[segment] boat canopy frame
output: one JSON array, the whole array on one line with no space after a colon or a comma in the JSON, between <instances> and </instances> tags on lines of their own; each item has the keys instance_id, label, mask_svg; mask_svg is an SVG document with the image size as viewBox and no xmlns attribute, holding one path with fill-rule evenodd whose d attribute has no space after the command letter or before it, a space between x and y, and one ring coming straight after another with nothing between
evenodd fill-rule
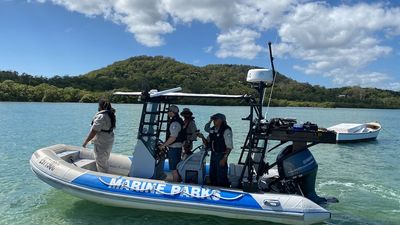
<instances>
[{"instance_id":1,"label":"boat canopy frame","mask_svg":"<svg viewBox=\"0 0 400 225\"><path fill-rule=\"evenodd\" d=\"M319 143L336 143L336 133L331 131L314 129L298 131L293 131L293 126L297 121L292 119L275 118L268 121L264 117L262 112L263 106L262 101L251 95L231 95L209 94L199 94L175 92L182 89L178 87L173 89L167 90L160 94L156 91L150 92L116 92L115 95L137 96L143 105L137 138L143 141L154 158L158 158L157 147L162 141L160 139L161 134L166 132L168 119L168 107L172 104L179 103L180 98L209 98L230 99L245 100L250 108L249 115L241 120L249 120L249 130L241 150L238 164L243 165L242 173L239 180L240 187L245 191L250 192L254 192L259 191L255 182L270 169L279 163L277 161L271 164L265 161L266 154L288 142L292 142L296 150L301 150ZM265 89L269 86L262 82L252 87L258 90L259 95L263 95ZM270 140L281 141L270 148L267 147ZM258 160L251 156L255 154L259 154Z\"/></svg>"},{"instance_id":2,"label":"boat canopy frame","mask_svg":"<svg viewBox=\"0 0 400 225\"><path fill-rule=\"evenodd\" d=\"M162 133L166 133L168 118L168 108L171 104L175 104L179 103L179 100L183 98L204 98L227 99L248 100L254 98L249 95L235 95L213 94L201 94L177 92L177 91L183 90L179 87L163 91L154 91L156 90L139 92L115 92L114 95L127 96L137 96L139 101L143 104L137 138L143 142L154 158L157 158L157 146L162 142L161 137Z\"/></svg>"},{"instance_id":3,"label":"boat canopy frame","mask_svg":"<svg viewBox=\"0 0 400 225\"><path fill-rule=\"evenodd\" d=\"M266 154L291 141L294 152L304 150L319 143L336 143L336 132L323 129L319 129L317 125L309 123L301 129L296 129L294 125L298 122L293 119L278 118L266 119L263 114L264 101L266 89L270 87L272 96L272 90L276 77L271 48L271 43L268 43L270 52L270 58L273 80L271 84L267 84L266 81L252 82L251 87L257 90L257 96L247 95L248 94L238 95L208 94L184 93L179 91L183 89L179 87L163 91L158 91L154 90L141 92L116 92L114 95L137 96L143 104L142 112L138 134L138 139L142 140L155 159L157 158L157 145L161 142L160 135L162 132L166 132L168 122L166 113L169 106L173 103L178 103L180 98L208 98L229 99L244 100L250 108L249 115L241 120L249 120L249 130L241 150L238 165L243 165L242 171L239 180L239 185L245 192L258 192L258 179L270 169L278 164L278 160L271 164L265 161ZM268 149L268 144L270 140L280 141L281 142ZM150 117L149 122L147 121L146 117ZM147 125L156 126L151 127Z\"/></svg>"}]
</instances>

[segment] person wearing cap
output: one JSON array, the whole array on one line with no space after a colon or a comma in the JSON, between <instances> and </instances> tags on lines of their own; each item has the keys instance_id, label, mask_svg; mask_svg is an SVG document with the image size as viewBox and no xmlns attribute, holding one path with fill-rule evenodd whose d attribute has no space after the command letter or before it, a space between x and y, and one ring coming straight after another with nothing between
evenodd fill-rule
<instances>
[{"instance_id":1,"label":"person wearing cap","mask_svg":"<svg viewBox=\"0 0 400 225\"><path fill-rule=\"evenodd\" d=\"M233 147L232 130L227 124L225 114L218 113L211 116L210 120L205 126L205 131L210 133L206 139L203 134L197 135L202 138L203 142L207 147L211 149L210 170L210 177L211 185L225 187L229 187L228 172L228 167L227 163L228 157ZM215 125L211 128L211 122Z\"/></svg>"},{"instance_id":2,"label":"person wearing cap","mask_svg":"<svg viewBox=\"0 0 400 225\"><path fill-rule=\"evenodd\" d=\"M184 152L186 155L190 155L193 147L193 141L196 141L197 139L197 128L196 124L194 120L193 114L190 110L189 108L184 108L180 114L184 119L184 123L183 128L185 135L186 133L186 138L183 144L183 148Z\"/></svg>"},{"instance_id":3,"label":"person wearing cap","mask_svg":"<svg viewBox=\"0 0 400 225\"><path fill-rule=\"evenodd\" d=\"M183 143L186 138L183 128L184 124L183 120L179 117L179 108L175 105L171 105L168 109L168 115L169 119L168 119L166 135L166 140L163 144L158 147L163 151L167 146L169 149L167 153L169 162L169 169L172 171L173 181L177 183L180 179L177 169L177 165L181 160L181 156Z\"/></svg>"}]
</instances>

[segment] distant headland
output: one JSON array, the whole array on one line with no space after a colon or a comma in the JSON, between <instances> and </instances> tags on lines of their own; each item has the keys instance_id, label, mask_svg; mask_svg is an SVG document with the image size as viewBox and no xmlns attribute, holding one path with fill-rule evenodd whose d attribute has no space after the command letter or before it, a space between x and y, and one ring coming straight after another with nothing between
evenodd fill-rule
<instances>
[{"instance_id":1,"label":"distant headland","mask_svg":"<svg viewBox=\"0 0 400 225\"><path fill-rule=\"evenodd\" d=\"M147 56L138 56L116 62L106 67L78 76L55 76L50 78L9 71L0 71L0 101L45 102L97 102L100 96L108 96L116 103L136 103L136 99L111 95L115 91L137 91L155 89L162 90L180 86L184 92L201 93L236 94L255 94L253 90L245 80L248 69L257 68L249 65L209 65L201 67L179 62L169 57L157 56L153 57ZM278 73L271 104L273 106L329 107L370 108L400 108L400 92L370 88L353 87L327 88L306 83L301 83ZM237 105L238 102L204 99L193 101L185 100L184 104L231 105Z\"/></svg>"}]
</instances>

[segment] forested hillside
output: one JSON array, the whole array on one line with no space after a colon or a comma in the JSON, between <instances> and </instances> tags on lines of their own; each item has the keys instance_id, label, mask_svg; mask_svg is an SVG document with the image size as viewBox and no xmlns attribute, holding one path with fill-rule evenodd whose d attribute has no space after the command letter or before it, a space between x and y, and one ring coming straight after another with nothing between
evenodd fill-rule
<instances>
[{"instance_id":1,"label":"forested hillside","mask_svg":"<svg viewBox=\"0 0 400 225\"><path fill-rule=\"evenodd\" d=\"M101 96L110 96L115 90L136 91L155 89L162 90L181 86L185 92L202 93L239 94L254 93L245 79L248 70L255 67L247 65L211 65L200 67L178 62L174 59L160 56L155 57L139 56L114 63L104 68L79 76L55 76L50 78L33 76L10 71L0 71L0 101L32 101L55 102L95 102ZM400 108L400 92L368 88L353 87L335 88L330 89L305 83L300 83L280 74L279 73L274 91L272 105L277 106L307 106L330 107L353 107L376 108ZM213 104L241 104L233 101L199 100L190 103ZM137 102L133 98L113 97L113 102Z\"/></svg>"}]
</instances>

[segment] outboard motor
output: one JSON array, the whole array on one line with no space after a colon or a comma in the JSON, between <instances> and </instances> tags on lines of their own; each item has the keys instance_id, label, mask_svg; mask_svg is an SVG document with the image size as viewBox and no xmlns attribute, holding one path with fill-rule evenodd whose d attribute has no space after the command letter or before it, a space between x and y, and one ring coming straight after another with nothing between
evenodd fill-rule
<instances>
[{"instance_id":1,"label":"outboard motor","mask_svg":"<svg viewBox=\"0 0 400 225\"><path fill-rule=\"evenodd\" d=\"M284 189L295 191L318 204L323 203L327 201L326 199L318 196L315 191L315 185L318 165L314 158L309 149L306 148L302 150L293 151L293 147L291 144L281 151L277 157L279 178L284 180L287 185L291 185L293 187L287 187Z\"/></svg>"}]
</instances>

